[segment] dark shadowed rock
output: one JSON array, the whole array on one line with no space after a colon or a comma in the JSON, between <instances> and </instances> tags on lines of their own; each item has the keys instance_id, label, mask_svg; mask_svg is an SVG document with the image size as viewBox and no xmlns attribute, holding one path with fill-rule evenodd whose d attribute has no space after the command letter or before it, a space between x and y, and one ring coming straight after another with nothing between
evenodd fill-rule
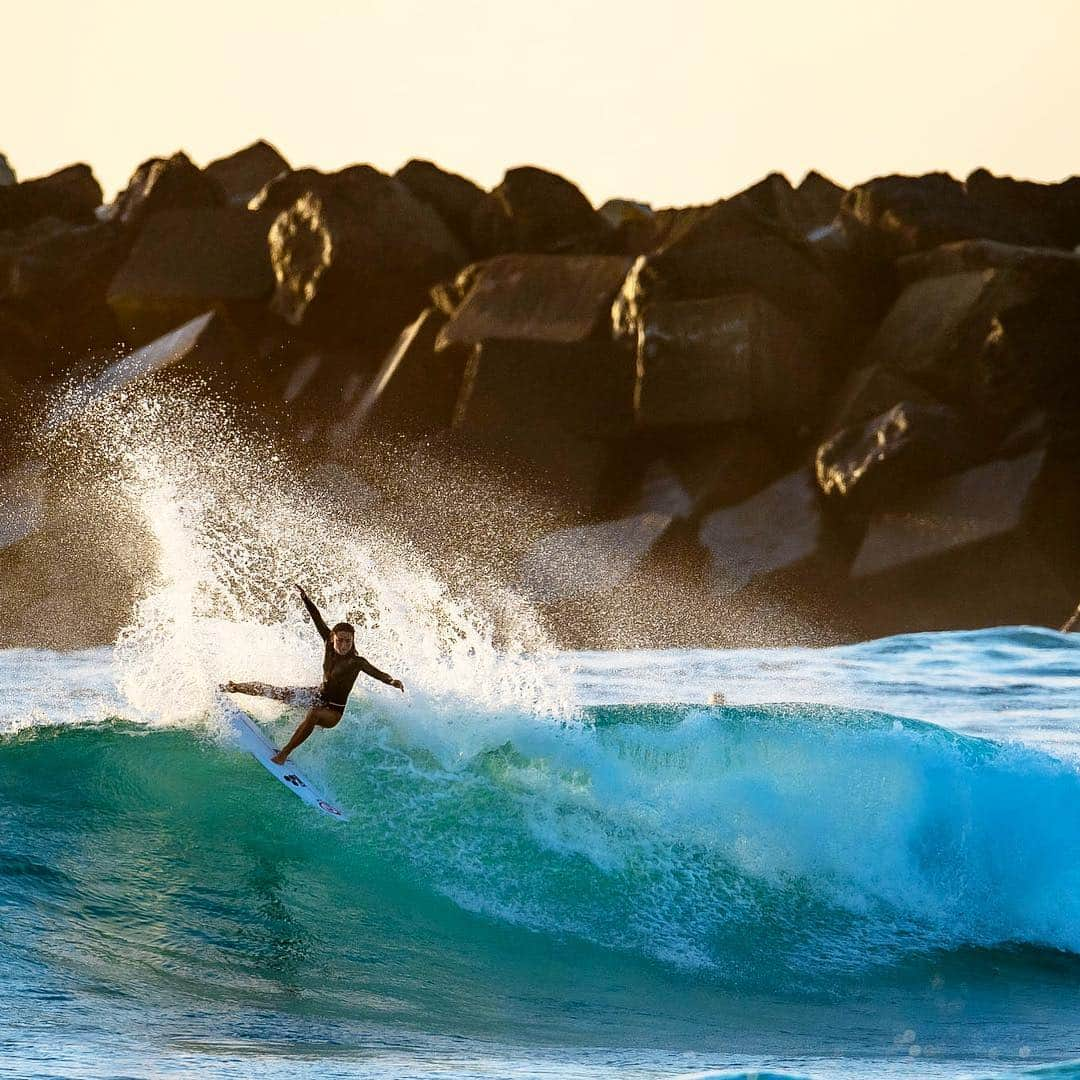
<instances>
[{"instance_id":1,"label":"dark shadowed rock","mask_svg":"<svg viewBox=\"0 0 1080 1080\"><path fill-rule=\"evenodd\" d=\"M612 441L628 433L632 425L633 365L604 342L586 342L576 345L553 345L544 343L489 341L475 347L468 363L454 419L454 431L460 440L473 449L523 467L530 478L541 480L572 502L591 506L604 494L606 476L614 460Z\"/></svg>"},{"instance_id":2,"label":"dark shadowed rock","mask_svg":"<svg viewBox=\"0 0 1080 1080\"><path fill-rule=\"evenodd\" d=\"M627 278L613 313L616 335L636 337L639 316L652 302L703 299L750 291L758 293L804 327L819 351L827 351L851 320L847 301L818 263L810 248L789 229L760 213L746 196L686 215L657 252L638 261Z\"/></svg>"},{"instance_id":3,"label":"dark shadowed rock","mask_svg":"<svg viewBox=\"0 0 1080 1080\"><path fill-rule=\"evenodd\" d=\"M796 191L797 199L796 205L800 226L804 234L809 236L827 227L834 221L840 210L840 205L846 190L815 170L810 170L805 176Z\"/></svg>"},{"instance_id":4,"label":"dark shadowed rock","mask_svg":"<svg viewBox=\"0 0 1080 1080\"><path fill-rule=\"evenodd\" d=\"M698 540L708 553L710 586L719 594L729 593L773 575L788 573L831 556L832 538L820 504L820 497L810 469L801 469L784 477L744 502L715 511L702 519L698 532Z\"/></svg>"},{"instance_id":5,"label":"dark shadowed rock","mask_svg":"<svg viewBox=\"0 0 1080 1080\"><path fill-rule=\"evenodd\" d=\"M850 574L857 579L892 571L1011 534L1021 528L1046 457L1044 451L1038 450L1014 459L994 461L912 491L872 516Z\"/></svg>"},{"instance_id":6,"label":"dark shadowed rock","mask_svg":"<svg viewBox=\"0 0 1080 1080\"><path fill-rule=\"evenodd\" d=\"M630 268L629 258L616 256L503 255L481 264L470 278L468 292L440 336L440 348L452 344L473 344L492 339L564 343L576 343L593 336L601 326L606 330L611 302Z\"/></svg>"},{"instance_id":7,"label":"dark shadowed rock","mask_svg":"<svg viewBox=\"0 0 1080 1080\"><path fill-rule=\"evenodd\" d=\"M251 303L265 300L273 289L265 220L243 208L219 206L163 211L148 218L129 256L109 287L108 301L127 340L134 342L145 341L219 303Z\"/></svg>"},{"instance_id":8,"label":"dark shadowed rock","mask_svg":"<svg viewBox=\"0 0 1080 1080\"><path fill-rule=\"evenodd\" d=\"M984 450L958 414L945 406L902 402L861 427L845 429L818 447L815 464L817 482L823 494L843 499L844 505L863 509L920 483L959 471L977 460Z\"/></svg>"},{"instance_id":9,"label":"dark shadowed rock","mask_svg":"<svg viewBox=\"0 0 1080 1080\"><path fill-rule=\"evenodd\" d=\"M1008 269L1026 270L1039 275L1070 275L1080 281L1080 254L1055 248L1018 246L990 240L966 240L942 245L927 251L904 256L896 261L899 280L906 285L921 279L981 270Z\"/></svg>"},{"instance_id":10,"label":"dark shadowed rock","mask_svg":"<svg viewBox=\"0 0 1080 1080\"><path fill-rule=\"evenodd\" d=\"M999 426L1014 423L1018 415L1037 406L1055 406L1064 394L1073 400L1080 395L1080 380L1073 362L1075 333L1080 331L1080 286L1071 265L1064 273L1043 266L1037 270L1008 268L968 272L917 280L904 290L867 347L864 362L892 370L919 385L947 403Z\"/></svg>"},{"instance_id":11,"label":"dark shadowed rock","mask_svg":"<svg viewBox=\"0 0 1080 1080\"><path fill-rule=\"evenodd\" d=\"M18 183L16 175L7 158L4 154L0 153L0 186L12 186Z\"/></svg>"},{"instance_id":12,"label":"dark shadowed rock","mask_svg":"<svg viewBox=\"0 0 1080 1080\"><path fill-rule=\"evenodd\" d=\"M611 199L601 206L598 212L614 230L610 250L636 256L651 251L658 246L662 238L660 219L648 204L624 199Z\"/></svg>"},{"instance_id":13,"label":"dark shadowed rock","mask_svg":"<svg viewBox=\"0 0 1080 1080\"><path fill-rule=\"evenodd\" d=\"M204 208L222 206L227 202L225 192L218 183L193 164L182 151L167 159L155 158L143 162L131 177L128 184L109 207L108 217L126 226L139 225L151 215L168 210Z\"/></svg>"},{"instance_id":14,"label":"dark shadowed rock","mask_svg":"<svg viewBox=\"0 0 1080 1080\"><path fill-rule=\"evenodd\" d=\"M935 406L941 404L936 397L902 374L880 364L857 368L848 375L839 392L831 403L829 417L822 431L827 437L844 429L856 427L887 411L900 402L907 402L917 405Z\"/></svg>"},{"instance_id":15,"label":"dark shadowed rock","mask_svg":"<svg viewBox=\"0 0 1080 1080\"><path fill-rule=\"evenodd\" d=\"M436 339L446 320L435 308L427 308L416 321L404 330L381 364L371 382L340 423L332 429L331 439L336 445L347 446L365 430L372 429L416 435L450 428L469 352L461 347L436 351Z\"/></svg>"},{"instance_id":16,"label":"dark shadowed rock","mask_svg":"<svg viewBox=\"0 0 1080 1080\"><path fill-rule=\"evenodd\" d=\"M328 340L357 339L381 348L426 306L429 288L461 267L468 256L436 212L428 205L416 199L403 184L365 165L344 171L326 194L306 194L275 219L269 238L272 263L277 283L273 309L308 335Z\"/></svg>"},{"instance_id":17,"label":"dark shadowed rock","mask_svg":"<svg viewBox=\"0 0 1080 1080\"><path fill-rule=\"evenodd\" d=\"M249 201L248 208L254 212L264 213L271 221L290 207L299 199L308 194L331 194L341 182L339 174L327 174L313 168L301 168L277 176L265 184Z\"/></svg>"},{"instance_id":18,"label":"dark shadowed rock","mask_svg":"<svg viewBox=\"0 0 1080 1080\"><path fill-rule=\"evenodd\" d=\"M603 252L610 237L611 228L576 186L561 176L532 166L525 166L508 170L502 182L492 193L509 222L509 240L512 250L522 252L565 252L586 253Z\"/></svg>"},{"instance_id":19,"label":"dark shadowed rock","mask_svg":"<svg viewBox=\"0 0 1080 1080\"><path fill-rule=\"evenodd\" d=\"M667 514L674 518L692 518L710 510L744 501L779 477L784 472L784 459L776 452L776 440L758 427L749 425L729 425L719 428L685 432L667 432L649 446L639 482L627 506L630 512L652 511Z\"/></svg>"},{"instance_id":20,"label":"dark shadowed rock","mask_svg":"<svg viewBox=\"0 0 1080 1080\"><path fill-rule=\"evenodd\" d=\"M770 303L754 293L744 293L716 299L650 304L640 325L637 356L636 415L640 427L690 426L775 418L814 424L821 392L821 369L804 331Z\"/></svg>"},{"instance_id":21,"label":"dark shadowed rock","mask_svg":"<svg viewBox=\"0 0 1080 1080\"><path fill-rule=\"evenodd\" d=\"M469 179L442 169L430 161L412 159L395 174L395 178L402 182L416 198L430 205L441 217L464 247L476 255L491 254L491 250L478 245L478 238L473 235L473 221L485 213L498 212L498 208L493 205L493 197Z\"/></svg>"},{"instance_id":22,"label":"dark shadowed rock","mask_svg":"<svg viewBox=\"0 0 1080 1080\"><path fill-rule=\"evenodd\" d=\"M118 338L118 328L106 301L107 287L127 254L130 243L118 228L106 223L83 226L63 226L37 235L33 229L25 230L9 247L0 243L0 302L10 306L36 327L43 346L69 355L112 344Z\"/></svg>"},{"instance_id":23,"label":"dark shadowed rock","mask_svg":"<svg viewBox=\"0 0 1080 1080\"><path fill-rule=\"evenodd\" d=\"M0 230L14 230L24 228L43 218L54 218L77 224L85 224L94 222L94 212L101 203L102 191L89 166L83 163L67 167L45 177L7 185L0 185Z\"/></svg>"},{"instance_id":24,"label":"dark shadowed rock","mask_svg":"<svg viewBox=\"0 0 1080 1080\"><path fill-rule=\"evenodd\" d=\"M260 139L247 147L231 155L211 162L204 170L205 174L218 184L230 201L245 205L263 189L265 185L281 174L290 171L289 164L274 146Z\"/></svg>"},{"instance_id":25,"label":"dark shadowed rock","mask_svg":"<svg viewBox=\"0 0 1080 1080\"><path fill-rule=\"evenodd\" d=\"M1046 184L994 175L985 169L977 169L966 178L965 187L968 196L993 222L1012 222L1023 233L1025 243L1036 245L1040 244L1071 248L1080 242L1080 181Z\"/></svg>"},{"instance_id":26,"label":"dark shadowed rock","mask_svg":"<svg viewBox=\"0 0 1080 1080\"><path fill-rule=\"evenodd\" d=\"M982 184L983 197L975 198L966 186L945 173L933 173L918 177L895 175L875 179L851 189L843 198L840 215L846 229L864 251L877 257L894 258L959 240L985 238L1013 244L1054 246L1057 242L1057 233L1044 214L1036 212L1010 213L1006 199L990 198L992 184ZM981 188L976 178L976 191ZM1031 210L1030 199L1026 209Z\"/></svg>"}]
</instances>

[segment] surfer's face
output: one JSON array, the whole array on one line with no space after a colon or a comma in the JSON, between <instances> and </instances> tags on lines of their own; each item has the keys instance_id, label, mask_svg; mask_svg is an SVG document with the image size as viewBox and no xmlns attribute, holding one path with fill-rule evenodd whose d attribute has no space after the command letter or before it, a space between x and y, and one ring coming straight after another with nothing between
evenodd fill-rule
<instances>
[{"instance_id":1,"label":"surfer's face","mask_svg":"<svg viewBox=\"0 0 1080 1080\"><path fill-rule=\"evenodd\" d=\"M354 636L349 633L338 631L334 631L331 636L332 643L336 652L341 655L346 655L352 650L354 643Z\"/></svg>"}]
</instances>

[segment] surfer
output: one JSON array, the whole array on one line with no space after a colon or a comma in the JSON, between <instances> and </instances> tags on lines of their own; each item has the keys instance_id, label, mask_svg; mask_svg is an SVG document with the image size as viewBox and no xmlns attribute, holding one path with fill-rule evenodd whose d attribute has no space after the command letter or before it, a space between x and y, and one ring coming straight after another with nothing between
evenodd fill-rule
<instances>
[{"instance_id":1,"label":"surfer","mask_svg":"<svg viewBox=\"0 0 1080 1080\"><path fill-rule=\"evenodd\" d=\"M302 586L297 586L301 599L325 644L323 667L323 681L318 688L284 688L256 682L242 683L228 682L221 687L224 691L266 697L290 703L309 703L308 711L288 742L271 760L278 765L284 765L289 754L310 737L316 727L331 728L337 725L343 715L349 695L360 673L403 691L403 683L377 668L356 652L355 645L355 631L352 623L340 622L330 628Z\"/></svg>"}]
</instances>

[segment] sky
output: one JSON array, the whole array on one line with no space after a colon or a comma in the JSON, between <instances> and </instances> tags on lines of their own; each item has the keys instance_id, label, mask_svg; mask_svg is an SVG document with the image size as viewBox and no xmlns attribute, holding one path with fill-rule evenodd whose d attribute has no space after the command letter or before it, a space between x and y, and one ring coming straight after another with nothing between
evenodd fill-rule
<instances>
[{"instance_id":1,"label":"sky","mask_svg":"<svg viewBox=\"0 0 1080 1080\"><path fill-rule=\"evenodd\" d=\"M292 164L332 169L362 161L392 172L411 157L428 158L489 188L513 165L537 164L573 179L595 204L625 196L661 206L714 202L778 170L796 184L813 168L846 187L877 175L945 170L962 179L974 168L1051 182L1079 172L1080 0L904 0L745 0L580 0L191 0L169 6L157 0L43 0L8 4L0 47L4 91L0 115L0 148L23 180L80 160L90 163L109 196L124 183L139 161L183 149L200 165L262 137L274 143Z\"/></svg>"}]
</instances>

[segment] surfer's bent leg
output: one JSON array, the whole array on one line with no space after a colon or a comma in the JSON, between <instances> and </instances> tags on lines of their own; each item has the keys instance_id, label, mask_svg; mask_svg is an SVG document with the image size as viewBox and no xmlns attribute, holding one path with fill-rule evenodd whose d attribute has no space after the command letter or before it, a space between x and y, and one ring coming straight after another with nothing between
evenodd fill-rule
<instances>
[{"instance_id":1,"label":"surfer's bent leg","mask_svg":"<svg viewBox=\"0 0 1080 1080\"><path fill-rule=\"evenodd\" d=\"M279 765L283 765L291 752L308 739L316 727L331 728L337 725L341 718L342 713L335 709L322 706L313 706L307 713L286 745L270 760Z\"/></svg>"}]
</instances>

